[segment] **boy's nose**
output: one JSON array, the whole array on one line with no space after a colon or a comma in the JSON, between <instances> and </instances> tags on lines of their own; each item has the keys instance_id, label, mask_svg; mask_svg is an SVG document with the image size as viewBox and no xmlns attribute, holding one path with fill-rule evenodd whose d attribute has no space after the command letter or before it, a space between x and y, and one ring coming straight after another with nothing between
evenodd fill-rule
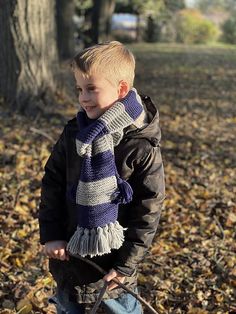
<instances>
[{"instance_id":1,"label":"boy's nose","mask_svg":"<svg viewBox=\"0 0 236 314\"><path fill-rule=\"evenodd\" d=\"M79 101L82 102L88 102L90 100L89 93L85 91L84 91L80 93L79 97Z\"/></svg>"}]
</instances>

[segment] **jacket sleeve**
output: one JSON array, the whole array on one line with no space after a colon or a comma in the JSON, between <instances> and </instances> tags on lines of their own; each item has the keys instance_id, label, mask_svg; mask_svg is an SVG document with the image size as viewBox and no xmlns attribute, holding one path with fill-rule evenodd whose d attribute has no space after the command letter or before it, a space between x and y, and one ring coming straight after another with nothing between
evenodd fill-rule
<instances>
[{"instance_id":1,"label":"jacket sleeve","mask_svg":"<svg viewBox=\"0 0 236 314\"><path fill-rule=\"evenodd\" d=\"M127 229L125 235L125 240L123 245L119 250L117 259L114 268L122 274L130 276L134 274L138 264L143 258L151 244L155 235L161 213L161 209L165 196L165 188L163 164L159 147L152 147L148 153L137 164L134 172L129 181L133 189L133 201L127 209L128 221Z\"/></svg>"},{"instance_id":2,"label":"jacket sleeve","mask_svg":"<svg viewBox=\"0 0 236 314\"><path fill-rule=\"evenodd\" d=\"M44 176L42 180L41 195L41 200L39 208L39 216L40 238L40 243L44 244L49 241L58 240L65 240L65 227L66 217L65 213L66 183L66 165L65 142L65 128L59 139L55 145L51 154L45 166L45 172Z\"/></svg>"}]
</instances>

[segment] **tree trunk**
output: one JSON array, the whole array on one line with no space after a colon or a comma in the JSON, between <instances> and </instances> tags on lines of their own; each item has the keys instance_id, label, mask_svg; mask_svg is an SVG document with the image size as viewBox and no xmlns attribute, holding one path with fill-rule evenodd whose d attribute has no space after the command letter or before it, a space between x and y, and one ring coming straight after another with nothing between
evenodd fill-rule
<instances>
[{"instance_id":1,"label":"tree trunk","mask_svg":"<svg viewBox=\"0 0 236 314\"><path fill-rule=\"evenodd\" d=\"M142 37L141 30L142 32L141 27L141 16L139 12L138 12L136 16L137 17L136 26L136 42L140 42L142 39Z\"/></svg>"},{"instance_id":2,"label":"tree trunk","mask_svg":"<svg viewBox=\"0 0 236 314\"><path fill-rule=\"evenodd\" d=\"M58 0L56 1L57 31L57 39L59 55L61 60L67 59L72 57L74 54L75 48L74 33L75 29L73 21L73 17L75 10L75 2L72 0Z\"/></svg>"},{"instance_id":3,"label":"tree trunk","mask_svg":"<svg viewBox=\"0 0 236 314\"><path fill-rule=\"evenodd\" d=\"M55 75L58 71L58 59L56 41L55 16L55 4L54 0L43 0L39 1L35 0L1 0L0 21L0 41L2 44L0 58L0 97L7 103L12 105L13 109L18 109L24 111L31 107L31 109L44 98L48 91L54 91L56 88L55 79Z\"/></svg>"},{"instance_id":4,"label":"tree trunk","mask_svg":"<svg viewBox=\"0 0 236 314\"><path fill-rule=\"evenodd\" d=\"M115 0L93 0L92 24L92 39L93 43L97 43L105 41L110 40L111 26L111 20L115 7Z\"/></svg>"}]
</instances>

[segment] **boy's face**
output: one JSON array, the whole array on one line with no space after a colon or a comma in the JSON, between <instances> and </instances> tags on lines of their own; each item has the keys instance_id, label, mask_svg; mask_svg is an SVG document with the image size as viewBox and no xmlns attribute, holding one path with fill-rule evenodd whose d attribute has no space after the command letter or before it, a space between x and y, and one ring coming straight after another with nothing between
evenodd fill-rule
<instances>
[{"instance_id":1,"label":"boy's face","mask_svg":"<svg viewBox=\"0 0 236 314\"><path fill-rule=\"evenodd\" d=\"M85 111L87 115L90 119L96 119L99 117L117 101L120 97L120 90L119 86L114 85L101 75L99 74L95 74L88 77L83 76L81 72L75 69L76 88L79 93L79 102L82 107Z\"/></svg>"}]
</instances>

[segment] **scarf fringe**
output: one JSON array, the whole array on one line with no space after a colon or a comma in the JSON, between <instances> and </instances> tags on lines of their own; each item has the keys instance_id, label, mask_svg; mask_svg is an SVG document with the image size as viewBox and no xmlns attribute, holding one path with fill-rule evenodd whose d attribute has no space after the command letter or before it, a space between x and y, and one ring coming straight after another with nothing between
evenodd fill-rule
<instances>
[{"instance_id":1,"label":"scarf fringe","mask_svg":"<svg viewBox=\"0 0 236 314\"><path fill-rule=\"evenodd\" d=\"M98 255L106 254L111 252L111 249L119 249L122 245L124 241L124 228L120 225L118 221L114 223L110 223L103 227L99 227L91 229L80 227L78 226L74 234L71 238L67 245L67 250L73 255L79 255L83 257L88 255L91 257Z\"/></svg>"},{"instance_id":2,"label":"scarf fringe","mask_svg":"<svg viewBox=\"0 0 236 314\"><path fill-rule=\"evenodd\" d=\"M115 200L114 201L115 204L126 204L132 201L133 193L132 187L130 185L127 181L123 180L118 176L117 180L117 184L118 186L119 192Z\"/></svg>"}]
</instances>

